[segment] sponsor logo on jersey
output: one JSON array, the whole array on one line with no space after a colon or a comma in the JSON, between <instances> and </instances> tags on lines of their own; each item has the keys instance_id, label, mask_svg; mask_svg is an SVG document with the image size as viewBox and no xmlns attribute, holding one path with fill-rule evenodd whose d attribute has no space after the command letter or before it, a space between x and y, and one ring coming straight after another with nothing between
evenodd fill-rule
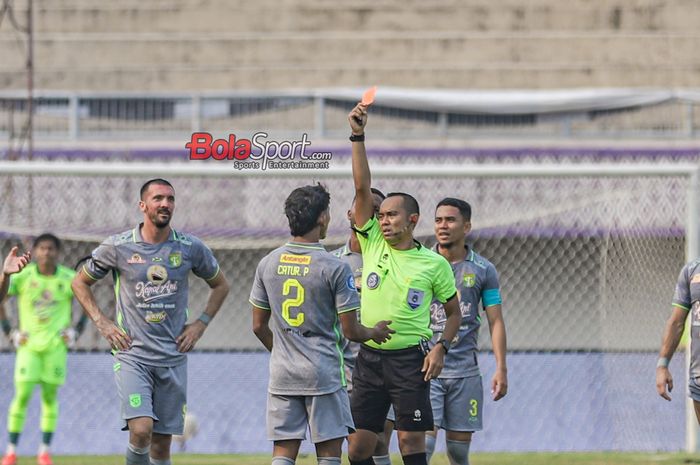
<instances>
[{"instance_id":1,"label":"sponsor logo on jersey","mask_svg":"<svg viewBox=\"0 0 700 465\"><path fill-rule=\"evenodd\" d=\"M465 274L463 279L463 283L465 287L471 288L475 286L476 282L475 274Z\"/></svg>"},{"instance_id":2,"label":"sponsor logo on jersey","mask_svg":"<svg viewBox=\"0 0 700 465\"><path fill-rule=\"evenodd\" d=\"M167 313L164 311L159 312L155 312L147 311L145 316L145 320L150 323L162 323L167 317Z\"/></svg>"},{"instance_id":3,"label":"sponsor logo on jersey","mask_svg":"<svg viewBox=\"0 0 700 465\"><path fill-rule=\"evenodd\" d=\"M421 290L415 289L409 289L407 297L407 302L409 306L414 310L418 308L423 302L425 293Z\"/></svg>"},{"instance_id":4,"label":"sponsor logo on jersey","mask_svg":"<svg viewBox=\"0 0 700 465\"><path fill-rule=\"evenodd\" d=\"M699 283L700 281L700 273L698 274L694 274L691 279L691 284L695 283Z\"/></svg>"},{"instance_id":5,"label":"sponsor logo on jersey","mask_svg":"<svg viewBox=\"0 0 700 465\"><path fill-rule=\"evenodd\" d=\"M145 264L146 262L138 253L134 253L127 261L128 264Z\"/></svg>"},{"instance_id":6,"label":"sponsor logo on jersey","mask_svg":"<svg viewBox=\"0 0 700 465\"><path fill-rule=\"evenodd\" d=\"M176 268L182 265L182 254L179 252L175 252L177 253L173 253L168 256L168 262L171 267Z\"/></svg>"},{"instance_id":7,"label":"sponsor logo on jersey","mask_svg":"<svg viewBox=\"0 0 700 465\"><path fill-rule=\"evenodd\" d=\"M308 255L283 254L282 254L279 261L280 263L297 264L309 265L311 262L311 257L312 256Z\"/></svg>"},{"instance_id":8,"label":"sponsor logo on jersey","mask_svg":"<svg viewBox=\"0 0 700 465\"><path fill-rule=\"evenodd\" d=\"M157 257L152 257L151 260L152 262L156 262L158 263L163 261L164 260L160 257L159 257L155 256Z\"/></svg>"},{"instance_id":9,"label":"sponsor logo on jersey","mask_svg":"<svg viewBox=\"0 0 700 465\"><path fill-rule=\"evenodd\" d=\"M378 274L376 272L372 272L368 275L367 280L367 288L371 289L375 289L379 286L380 282L380 278Z\"/></svg>"},{"instance_id":10,"label":"sponsor logo on jersey","mask_svg":"<svg viewBox=\"0 0 700 465\"><path fill-rule=\"evenodd\" d=\"M160 265L153 265L148 268L147 273L147 279L152 283L161 283L165 282L168 278L168 274L166 268Z\"/></svg>"}]
</instances>

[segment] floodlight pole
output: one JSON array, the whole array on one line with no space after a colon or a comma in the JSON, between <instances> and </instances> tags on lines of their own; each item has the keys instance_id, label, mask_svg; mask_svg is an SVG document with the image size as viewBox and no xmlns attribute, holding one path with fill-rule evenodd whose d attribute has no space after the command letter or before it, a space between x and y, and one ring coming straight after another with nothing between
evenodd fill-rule
<instances>
[{"instance_id":1,"label":"floodlight pole","mask_svg":"<svg viewBox=\"0 0 700 465\"><path fill-rule=\"evenodd\" d=\"M33 76L34 69L33 62L33 45L34 40L33 33L33 0L28 0L27 13L27 38L28 42L27 57L27 61L26 65L27 69L27 86L28 90L27 101L27 108L28 112L27 125L28 157L29 161L33 159L33 94L34 87Z\"/></svg>"}]
</instances>

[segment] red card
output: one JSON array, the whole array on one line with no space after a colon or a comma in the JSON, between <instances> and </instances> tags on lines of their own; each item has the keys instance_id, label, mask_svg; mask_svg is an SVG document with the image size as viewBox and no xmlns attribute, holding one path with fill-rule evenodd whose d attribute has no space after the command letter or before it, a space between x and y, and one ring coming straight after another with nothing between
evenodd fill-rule
<instances>
[{"instance_id":1,"label":"red card","mask_svg":"<svg viewBox=\"0 0 700 465\"><path fill-rule=\"evenodd\" d=\"M367 106L371 105L374 101L377 88L378 87L374 86L365 91L363 94L361 102L362 104Z\"/></svg>"}]
</instances>

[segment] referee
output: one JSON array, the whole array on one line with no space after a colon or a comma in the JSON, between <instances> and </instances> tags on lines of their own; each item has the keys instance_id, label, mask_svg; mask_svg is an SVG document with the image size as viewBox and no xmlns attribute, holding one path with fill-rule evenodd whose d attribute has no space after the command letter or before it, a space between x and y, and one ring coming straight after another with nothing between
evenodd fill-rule
<instances>
[{"instance_id":1,"label":"referee","mask_svg":"<svg viewBox=\"0 0 700 465\"><path fill-rule=\"evenodd\" d=\"M433 419L430 401L430 380L438 376L443 368L445 355L459 328L461 318L452 269L445 258L423 246L412 237L419 217L419 207L415 198L405 193L390 193L382 203L378 215L374 216L370 172L364 145L364 130L367 120L367 106L359 104L349 113L352 147L352 167L356 198L355 225L362 252L363 264L361 306L361 324L370 327L382 320L392 320L391 329L396 331L391 340L379 345L371 341L363 343L358 356L354 373L351 409L357 432L349 436L349 457L351 465L373 465L372 453L375 447L378 432L382 431L389 406L393 405L401 454L405 465L427 465L425 449L425 432L433 429ZM432 336L430 325L430 305L434 299L443 303L447 318L442 338L429 351L427 342Z\"/></svg>"}]
</instances>

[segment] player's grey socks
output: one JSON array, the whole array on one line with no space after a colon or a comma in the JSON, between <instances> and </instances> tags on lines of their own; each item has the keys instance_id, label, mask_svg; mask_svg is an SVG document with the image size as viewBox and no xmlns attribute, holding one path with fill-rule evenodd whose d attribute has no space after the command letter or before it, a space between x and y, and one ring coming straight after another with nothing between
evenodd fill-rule
<instances>
[{"instance_id":1,"label":"player's grey socks","mask_svg":"<svg viewBox=\"0 0 700 465\"><path fill-rule=\"evenodd\" d=\"M341 463L341 458L339 457L318 457L317 460L318 465L340 465Z\"/></svg>"},{"instance_id":2,"label":"player's grey socks","mask_svg":"<svg viewBox=\"0 0 700 465\"><path fill-rule=\"evenodd\" d=\"M426 434L425 439L426 447L425 445L426 455L426 462L429 464L435 449L436 445L436 436L430 435L431 434Z\"/></svg>"},{"instance_id":3,"label":"player's grey socks","mask_svg":"<svg viewBox=\"0 0 700 465\"><path fill-rule=\"evenodd\" d=\"M447 449L447 453L449 461L451 465L469 465L469 456L470 442L450 440L449 439L446 441Z\"/></svg>"},{"instance_id":4,"label":"player's grey socks","mask_svg":"<svg viewBox=\"0 0 700 465\"><path fill-rule=\"evenodd\" d=\"M388 455L374 456L372 457L375 465L391 465L391 460L390 455L386 454Z\"/></svg>"},{"instance_id":5,"label":"player's grey socks","mask_svg":"<svg viewBox=\"0 0 700 465\"><path fill-rule=\"evenodd\" d=\"M136 447L129 443L126 455L126 465L150 465L149 455L150 445L146 447L141 448Z\"/></svg>"},{"instance_id":6,"label":"player's grey socks","mask_svg":"<svg viewBox=\"0 0 700 465\"><path fill-rule=\"evenodd\" d=\"M271 465L294 465L296 461L292 459L287 457L281 456L276 456L272 458L272 462Z\"/></svg>"},{"instance_id":7,"label":"player's grey socks","mask_svg":"<svg viewBox=\"0 0 700 465\"><path fill-rule=\"evenodd\" d=\"M150 465L172 465L172 463L170 459L155 459L151 457L150 460Z\"/></svg>"}]
</instances>

